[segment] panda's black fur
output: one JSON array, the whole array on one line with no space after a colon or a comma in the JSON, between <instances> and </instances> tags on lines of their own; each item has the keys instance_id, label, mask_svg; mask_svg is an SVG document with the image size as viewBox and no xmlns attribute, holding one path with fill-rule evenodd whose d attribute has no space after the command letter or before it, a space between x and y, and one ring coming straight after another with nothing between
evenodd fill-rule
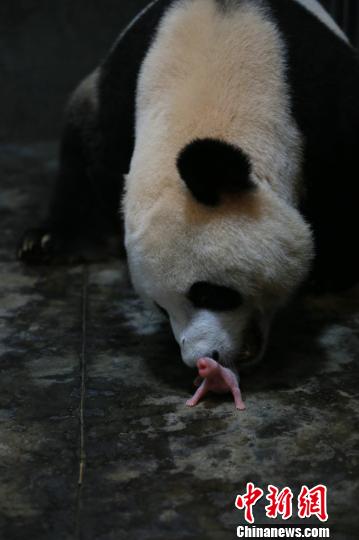
<instances>
[{"instance_id":1,"label":"panda's black fur","mask_svg":"<svg viewBox=\"0 0 359 540\"><path fill-rule=\"evenodd\" d=\"M355 247L357 243L359 187L357 157L359 149L359 64L357 52L296 1L285 0L252 0L266 7L279 29L286 49L288 83L290 91L292 114L300 129L304 140L304 181L301 211L313 228L316 254L312 277L323 289L348 288L356 282L359 274L359 265ZM59 174L48 220L39 228L26 233L19 250L19 257L25 261L32 262L47 260L61 251L82 228L88 231L91 224L95 223L94 231L120 231L121 225L118 210L123 184L122 176L128 172L134 145L135 107L137 79L143 61L164 13L169 6L182 0L158 0L151 3L119 39L98 69L97 92L98 105L95 113L86 100L70 106L61 146ZM220 201L218 186L214 186L215 193L208 192L205 197L213 204ZM237 1L216 0L220 9L231 9ZM47 242L41 242L45 235L51 239Z\"/></svg>"},{"instance_id":2,"label":"panda's black fur","mask_svg":"<svg viewBox=\"0 0 359 540\"><path fill-rule=\"evenodd\" d=\"M211 206L219 205L221 199L221 194L239 193L249 191L255 188L250 178L251 168L250 158L240 149L223 141L207 138L209 139L197 139L189 143L180 153L177 160L177 166L181 177L198 202Z\"/></svg>"},{"instance_id":3,"label":"panda's black fur","mask_svg":"<svg viewBox=\"0 0 359 540\"><path fill-rule=\"evenodd\" d=\"M288 76L292 101L292 113L304 136L304 175L306 193L302 201L302 212L313 227L316 247L315 276L319 286L346 287L357 281L359 274L358 258L355 251L359 229L358 211L359 191L357 153L359 149L359 69L358 52L338 37L300 5L286 0L270 0L271 9L288 47Z\"/></svg>"}]
</instances>

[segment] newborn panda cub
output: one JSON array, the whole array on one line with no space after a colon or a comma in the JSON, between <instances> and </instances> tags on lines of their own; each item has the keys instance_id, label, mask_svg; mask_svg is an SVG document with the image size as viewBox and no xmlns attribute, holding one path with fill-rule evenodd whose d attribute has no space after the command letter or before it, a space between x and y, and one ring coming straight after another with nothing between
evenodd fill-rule
<instances>
[{"instance_id":1,"label":"newborn panda cub","mask_svg":"<svg viewBox=\"0 0 359 540\"><path fill-rule=\"evenodd\" d=\"M232 392L237 408L243 408L237 377L238 368L263 358L272 318L308 277L326 291L349 287L359 279L359 260L353 246L357 245L359 186L356 175L359 146L359 66L357 53L323 7L315 0L152 0L122 33L100 66L77 88L69 104L62 142L58 179L48 219L41 226L25 233L18 255L24 262L49 261L68 247L80 230L100 232L95 217L101 216L106 231L116 230L125 247L133 286L142 297L166 312L186 366L199 369L201 385L188 404L193 406L208 391Z\"/></svg>"},{"instance_id":2,"label":"newborn panda cub","mask_svg":"<svg viewBox=\"0 0 359 540\"><path fill-rule=\"evenodd\" d=\"M238 378L232 370L224 367L214 360L209 358L203 358L198 360L197 364L199 375L199 380L194 382L199 387L192 399L187 401L187 405L191 407L195 406L204 395L210 391L218 393L225 393L230 391L232 393L235 403L237 409L242 410L246 409L242 398L238 383Z\"/></svg>"}]
</instances>

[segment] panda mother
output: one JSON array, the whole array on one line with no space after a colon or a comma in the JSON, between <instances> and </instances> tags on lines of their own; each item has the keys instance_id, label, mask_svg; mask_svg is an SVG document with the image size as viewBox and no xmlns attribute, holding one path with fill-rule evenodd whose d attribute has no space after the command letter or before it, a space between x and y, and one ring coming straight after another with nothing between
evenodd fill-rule
<instances>
[{"instance_id":1,"label":"panda mother","mask_svg":"<svg viewBox=\"0 0 359 540\"><path fill-rule=\"evenodd\" d=\"M272 318L304 281L314 283L323 290L337 290L352 286L357 281L359 266L356 252L359 211L358 155L359 151L359 67L357 53L329 15L316 0L154 0L124 30L103 62L77 89L69 102L62 143L58 179L48 218L42 225L25 233L18 254L26 262L41 262L65 253L81 229L108 234L123 220L124 240L132 281L139 294L160 307L168 316L185 364L194 367L200 357L210 357L228 366L259 360L263 354ZM119 204L122 200L122 219L118 213Z\"/></svg>"}]
</instances>

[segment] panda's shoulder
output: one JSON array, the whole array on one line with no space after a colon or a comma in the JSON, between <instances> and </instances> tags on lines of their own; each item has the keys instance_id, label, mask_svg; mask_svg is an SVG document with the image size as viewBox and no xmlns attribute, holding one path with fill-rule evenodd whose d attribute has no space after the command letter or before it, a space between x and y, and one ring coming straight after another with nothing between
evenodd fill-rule
<instances>
[{"instance_id":1,"label":"panda's shoulder","mask_svg":"<svg viewBox=\"0 0 359 540\"><path fill-rule=\"evenodd\" d=\"M156 34L157 29L167 10L174 3L184 1L182 0L153 0L148 2L144 8L137 13L125 27L120 31L119 35L103 61L101 65L101 69L102 79L113 76L117 77L123 73L137 72L142 62L144 57Z\"/></svg>"},{"instance_id":2,"label":"panda's shoulder","mask_svg":"<svg viewBox=\"0 0 359 540\"><path fill-rule=\"evenodd\" d=\"M290 1L298 4L308 12L314 16L319 22L325 26L337 36L343 40L344 42L349 43L348 38L331 16L317 0L290 0Z\"/></svg>"},{"instance_id":3,"label":"panda's shoulder","mask_svg":"<svg viewBox=\"0 0 359 540\"><path fill-rule=\"evenodd\" d=\"M311 47L314 53L316 49L321 54L330 45L331 50L342 51L347 51L350 47L349 40L345 34L330 15L317 0L264 0L265 5L268 7L268 12L283 35L288 46L293 48L294 44L298 50L299 47Z\"/></svg>"},{"instance_id":4,"label":"panda's shoulder","mask_svg":"<svg viewBox=\"0 0 359 540\"><path fill-rule=\"evenodd\" d=\"M338 28L327 12L314 0L265 0L270 10L270 15L276 23L281 35L286 53L286 60L288 68L288 81L292 98L294 115L306 136L311 129L313 123L318 123L318 118L322 118L324 111L331 111L331 121L340 125L344 124L339 117L343 114L347 114L348 102L341 111L337 108L338 100L352 94L354 89L359 90L359 65L357 52L350 44L346 37Z\"/></svg>"}]
</instances>

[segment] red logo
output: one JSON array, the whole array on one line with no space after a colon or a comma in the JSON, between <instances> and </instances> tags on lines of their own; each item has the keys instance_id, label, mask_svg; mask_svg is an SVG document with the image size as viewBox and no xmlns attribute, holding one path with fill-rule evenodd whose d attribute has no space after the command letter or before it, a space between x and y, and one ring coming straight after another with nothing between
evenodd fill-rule
<instances>
[{"instance_id":1,"label":"red logo","mask_svg":"<svg viewBox=\"0 0 359 540\"><path fill-rule=\"evenodd\" d=\"M273 519L277 518L278 514L281 515L283 520L289 519L292 515L292 506L293 494L290 488L286 487L280 491L278 488L272 485L269 485L268 488L269 493L266 497L270 504L265 507L266 511L266 516Z\"/></svg>"},{"instance_id":2,"label":"red logo","mask_svg":"<svg viewBox=\"0 0 359 540\"><path fill-rule=\"evenodd\" d=\"M253 483L247 483L247 490L245 494L237 496L235 504L236 508L240 510L245 509L244 515L247 522L252 524L254 521L253 511L252 508L263 495L264 494L263 490L259 488L255 488Z\"/></svg>"},{"instance_id":3,"label":"red logo","mask_svg":"<svg viewBox=\"0 0 359 540\"><path fill-rule=\"evenodd\" d=\"M306 486L303 486L297 499L298 518L303 519L315 516L323 522L328 520L327 505L327 490L326 486L320 484L310 489ZM275 519L280 515L284 521L291 518L293 514L293 492L289 487L285 487L281 490L272 485L268 485L268 494L265 496L269 504L265 506L266 516L271 519ZM235 502L236 509L244 510L244 518L249 523L253 525L254 521L253 509L256 504L263 496L264 492L261 488L255 487L253 483L249 482L246 487L246 492L242 495L237 495Z\"/></svg>"},{"instance_id":4,"label":"red logo","mask_svg":"<svg viewBox=\"0 0 359 540\"><path fill-rule=\"evenodd\" d=\"M328 520L327 505L327 488L323 485L318 485L310 489L306 486L303 486L300 493L298 497L298 514L301 519L308 518L312 516L317 516L320 521L324 522Z\"/></svg>"}]
</instances>

